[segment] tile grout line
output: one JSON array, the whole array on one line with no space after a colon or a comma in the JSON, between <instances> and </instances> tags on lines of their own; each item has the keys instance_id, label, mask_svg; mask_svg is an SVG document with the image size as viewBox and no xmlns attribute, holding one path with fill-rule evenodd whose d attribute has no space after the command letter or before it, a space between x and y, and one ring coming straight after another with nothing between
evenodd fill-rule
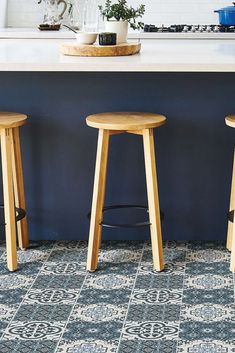
<instances>
[{"instance_id":1,"label":"tile grout line","mask_svg":"<svg viewBox=\"0 0 235 353\"><path fill-rule=\"evenodd\" d=\"M139 268L141 264L143 257L143 256L145 249L146 241L144 241L144 242L141 254L140 259L138 263L138 264L134 281L132 289L130 295L130 297L127 309L126 315L124 319L123 324L121 331L119 340L117 348L116 353L118 353L122 338L123 334L123 330L125 326L127 319L128 314L132 299L132 295L134 291L137 279L139 272Z\"/></svg>"},{"instance_id":2,"label":"tile grout line","mask_svg":"<svg viewBox=\"0 0 235 353\"><path fill-rule=\"evenodd\" d=\"M67 320L65 325L59 338L56 346L53 352L56 353L57 350L60 343L62 339L66 329L71 317L74 310L75 306L77 303L80 296L81 292L83 288L88 275L90 274L88 273L90 272L86 271L84 279L82 284L79 290L78 295L73 305L70 313Z\"/></svg>"},{"instance_id":3,"label":"tile grout line","mask_svg":"<svg viewBox=\"0 0 235 353\"><path fill-rule=\"evenodd\" d=\"M183 277L182 294L182 298L180 308L179 320L178 333L176 348L176 353L178 352L180 329L181 320L181 316L183 301L184 291L185 285L186 271L187 261L188 249L189 251L188 246L189 245L187 242L185 257L185 265Z\"/></svg>"},{"instance_id":4,"label":"tile grout line","mask_svg":"<svg viewBox=\"0 0 235 353\"><path fill-rule=\"evenodd\" d=\"M54 243L51 249L46 258L42 263L41 267L40 267L36 276L32 282L32 283L24 295L22 301L20 303L18 308L12 318L9 322L7 326L3 332L0 338L0 342L2 340L4 335L6 331L12 323L15 317L24 301L25 297L31 289L39 275L40 272L43 266L50 256L54 248L56 243ZM29 248L28 250L30 250Z\"/></svg>"}]
</instances>

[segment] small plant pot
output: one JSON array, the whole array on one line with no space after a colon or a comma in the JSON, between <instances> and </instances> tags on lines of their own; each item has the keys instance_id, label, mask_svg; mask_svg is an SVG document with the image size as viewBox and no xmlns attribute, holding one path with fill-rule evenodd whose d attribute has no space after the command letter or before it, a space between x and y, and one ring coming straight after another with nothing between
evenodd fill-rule
<instances>
[{"instance_id":1,"label":"small plant pot","mask_svg":"<svg viewBox=\"0 0 235 353\"><path fill-rule=\"evenodd\" d=\"M124 43L128 42L127 41L128 29L128 22L126 21L117 21L111 20L105 22L105 30L108 32L112 32L117 34L117 44Z\"/></svg>"},{"instance_id":2,"label":"small plant pot","mask_svg":"<svg viewBox=\"0 0 235 353\"><path fill-rule=\"evenodd\" d=\"M103 46L110 45L116 45L116 40L117 36L116 33L104 32L105 33L100 33L99 36L99 45Z\"/></svg>"}]
</instances>

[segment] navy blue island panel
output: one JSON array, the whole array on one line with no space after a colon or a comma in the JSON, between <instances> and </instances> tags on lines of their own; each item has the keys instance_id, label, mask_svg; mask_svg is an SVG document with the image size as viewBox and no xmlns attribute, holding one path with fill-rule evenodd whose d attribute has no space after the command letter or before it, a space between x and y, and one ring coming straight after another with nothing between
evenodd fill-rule
<instances>
[{"instance_id":1,"label":"navy blue island panel","mask_svg":"<svg viewBox=\"0 0 235 353\"><path fill-rule=\"evenodd\" d=\"M35 239L88 239L89 222L86 217L91 205L97 138L97 130L86 126L85 118L88 114L107 111L149 111L165 114L168 119L166 125L155 130L155 136L161 209L164 213L163 232L164 239L205 240L223 240L226 236L226 216L229 200L235 131L225 126L224 116L235 112L235 73L60 73L26 73L0 72L0 110L23 112L30 116L29 124L21 129L21 136L30 238ZM106 195L106 204L131 203L147 204L142 141L140 136L128 135L119 135L111 138ZM144 239L149 237L149 229L143 228L139 230L103 230L104 239Z\"/></svg>"}]
</instances>

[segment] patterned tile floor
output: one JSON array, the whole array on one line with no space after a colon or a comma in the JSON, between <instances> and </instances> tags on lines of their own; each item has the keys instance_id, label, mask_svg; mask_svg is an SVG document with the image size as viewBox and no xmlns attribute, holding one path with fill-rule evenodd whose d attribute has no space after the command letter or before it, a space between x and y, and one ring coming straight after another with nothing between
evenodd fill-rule
<instances>
[{"instance_id":1,"label":"patterned tile floor","mask_svg":"<svg viewBox=\"0 0 235 353\"><path fill-rule=\"evenodd\" d=\"M19 271L15 273L9 273L5 267L6 255L3 243L0 248L0 353L231 353L235 352L235 324L234 279L229 270L230 255L225 249L224 244L206 243L183 243L167 242L164 249L166 265L163 273L157 273L152 270L151 247L149 243L123 242L104 243L100 255L99 271L93 274L86 273L85 264L87 251L85 242L43 242L32 244L29 251L18 251Z\"/></svg>"}]
</instances>

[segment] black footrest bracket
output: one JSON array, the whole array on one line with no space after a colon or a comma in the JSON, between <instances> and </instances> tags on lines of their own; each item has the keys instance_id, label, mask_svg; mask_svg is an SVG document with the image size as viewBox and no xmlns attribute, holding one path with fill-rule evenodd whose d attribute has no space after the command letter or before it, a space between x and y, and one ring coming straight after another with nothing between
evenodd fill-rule
<instances>
[{"instance_id":1,"label":"black footrest bracket","mask_svg":"<svg viewBox=\"0 0 235 353\"><path fill-rule=\"evenodd\" d=\"M232 210L228 212L228 220L233 223L234 217L234 210Z\"/></svg>"},{"instance_id":2,"label":"black footrest bracket","mask_svg":"<svg viewBox=\"0 0 235 353\"><path fill-rule=\"evenodd\" d=\"M17 222L23 219L26 215L26 211L24 209L15 207L16 217L15 216L16 222ZM0 226L5 226L6 224L7 223L0 222ZM4 205L0 205L0 209L4 209Z\"/></svg>"}]
</instances>

